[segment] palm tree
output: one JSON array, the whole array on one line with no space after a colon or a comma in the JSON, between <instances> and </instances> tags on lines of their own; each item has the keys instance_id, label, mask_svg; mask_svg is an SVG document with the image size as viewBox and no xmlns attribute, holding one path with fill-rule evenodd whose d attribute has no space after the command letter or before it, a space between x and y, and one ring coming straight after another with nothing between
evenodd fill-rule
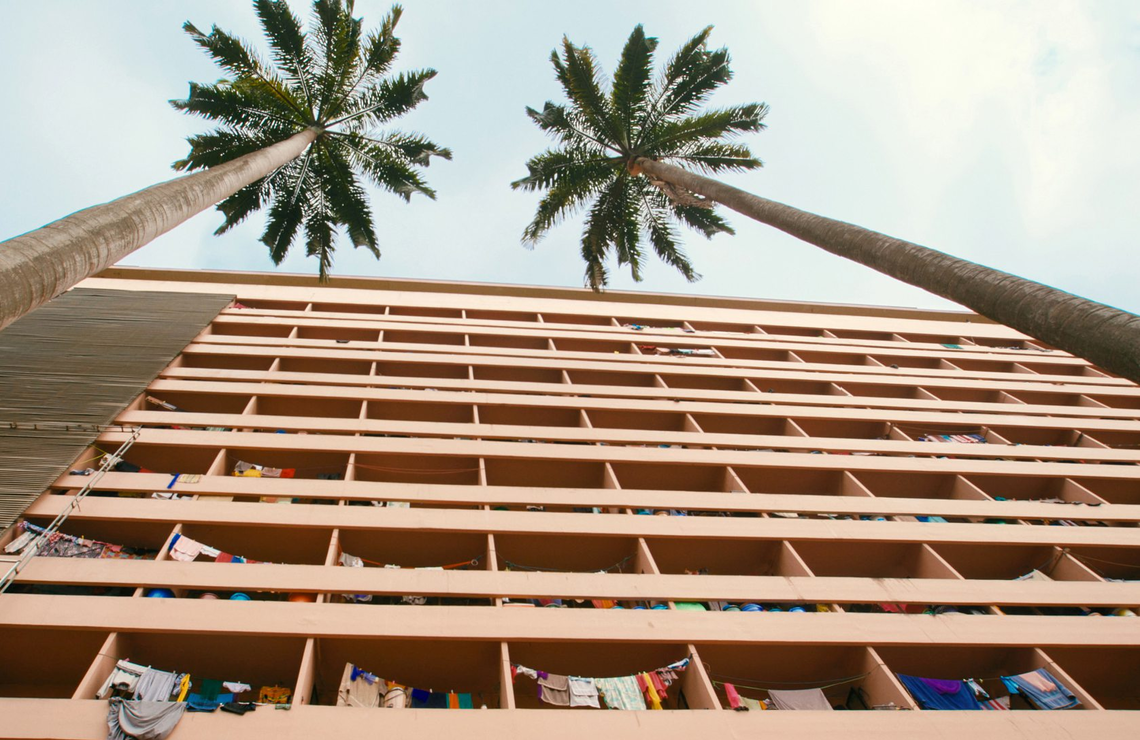
<instances>
[{"instance_id":1,"label":"palm tree","mask_svg":"<svg viewBox=\"0 0 1140 740\"><path fill-rule=\"evenodd\" d=\"M195 172L74 214L0 244L0 328L117 261L215 203L224 217L219 235L268 205L267 225L261 239L278 265L303 229L307 254L318 259L320 280L327 280L332 262L336 230L343 228L354 245L380 256L375 227L362 178L409 201L413 193L436 197L417 171L434 156L450 159L452 153L420 135L396 132L378 133L375 128L410 111L426 98L423 85L437 73L430 69L387 75L401 45L394 32L403 10L396 4L376 31L365 34L362 21L353 17L353 0L315 0L308 33L284 0L255 0L254 6L271 51L272 62L264 61L247 43L215 27L207 35L187 21L183 28L228 75L216 84L191 83L187 99L170 102L178 109L219 123L213 132L189 137L190 154L174 164L175 169Z\"/></svg>"},{"instance_id":2,"label":"palm tree","mask_svg":"<svg viewBox=\"0 0 1140 740\"><path fill-rule=\"evenodd\" d=\"M1131 380L1140 383L1140 316L912 243L755 196L705 175L756 169L762 164L735 136L763 130L767 106L756 103L702 111L709 96L732 78L727 49L708 50L709 27L685 43L653 80L653 54L658 43L638 25L631 34L607 91L593 51L563 39L561 57L556 49L550 57L569 104L546 103L542 111L527 108L528 116L558 144L527 161L529 175L512 183L513 188L545 193L523 235L523 244L532 248L557 222L588 207L581 242L586 285L600 291L607 283L607 259L630 267L634 280L640 280L645 237L655 253L691 281L699 278L678 242L676 224L687 226L708 237L733 230L712 208L717 203L841 256L928 291Z\"/></svg>"}]
</instances>

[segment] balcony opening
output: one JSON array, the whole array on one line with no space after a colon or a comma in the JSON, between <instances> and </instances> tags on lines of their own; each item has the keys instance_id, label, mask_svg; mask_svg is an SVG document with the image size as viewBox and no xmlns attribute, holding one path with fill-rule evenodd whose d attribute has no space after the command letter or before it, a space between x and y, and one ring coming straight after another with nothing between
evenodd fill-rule
<instances>
[{"instance_id":1,"label":"balcony opening","mask_svg":"<svg viewBox=\"0 0 1140 740\"><path fill-rule=\"evenodd\" d=\"M1121 547L1108 547L1080 546L1067 548L1070 555L1086 568L1106 580L1123 581L1140 581L1140 549Z\"/></svg>"},{"instance_id":2,"label":"balcony opening","mask_svg":"<svg viewBox=\"0 0 1140 740\"><path fill-rule=\"evenodd\" d=\"M79 537L97 543L124 548L127 552L114 552L105 554L109 557L113 554L117 558L154 560L172 531L173 523L137 521L133 522L116 519L78 519L74 517L58 530L65 536L58 547L44 546L36 557L76 557L90 555L89 547L76 548L66 541ZM50 524L50 517L27 517L29 523L41 528Z\"/></svg>"},{"instance_id":3,"label":"balcony opening","mask_svg":"<svg viewBox=\"0 0 1140 740\"><path fill-rule=\"evenodd\" d=\"M180 412L219 414L241 414L251 397L247 394L173 392L161 391L148 391L144 400L144 411L165 411L170 410L150 399L155 399L175 406Z\"/></svg>"},{"instance_id":4,"label":"balcony opening","mask_svg":"<svg viewBox=\"0 0 1140 740\"><path fill-rule=\"evenodd\" d=\"M750 491L756 494L838 495L866 496L868 494L856 482L841 471L767 467L754 467L734 466L733 469Z\"/></svg>"},{"instance_id":5,"label":"balcony opening","mask_svg":"<svg viewBox=\"0 0 1140 740\"><path fill-rule=\"evenodd\" d=\"M939 543L930 546L952 567L966 579L1012 580L1032 576L1035 571L1053 580L1072 580L1065 569L1056 567L1062 560L1062 552L1049 545L957 544Z\"/></svg>"},{"instance_id":6,"label":"balcony opening","mask_svg":"<svg viewBox=\"0 0 1140 740\"><path fill-rule=\"evenodd\" d=\"M392 306L388 310L388 316L412 316L434 318L439 318L458 319L462 317L462 310L450 308L419 306L414 307Z\"/></svg>"},{"instance_id":7,"label":"balcony opening","mask_svg":"<svg viewBox=\"0 0 1140 740\"><path fill-rule=\"evenodd\" d=\"M613 327L610 316L601 316L574 314L542 313L541 315L544 323L551 324L569 324Z\"/></svg>"},{"instance_id":8,"label":"balcony opening","mask_svg":"<svg viewBox=\"0 0 1140 740\"><path fill-rule=\"evenodd\" d=\"M661 377L668 387L673 389L727 391L732 392L752 392L753 390L744 378L700 375L662 374Z\"/></svg>"},{"instance_id":9,"label":"balcony opening","mask_svg":"<svg viewBox=\"0 0 1140 740\"><path fill-rule=\"evenodd\" d=\"M108 636L107 631L2 627L0 631L0 643L8 647L4 661L0 662L0 697L21 698L70 699Z\"/></svg>"},{"instance_id":10,"label":"balcony opening","mask_svg":"<svg viewBox=\"0 0 1140 740\"><path fill-rule=\"evenodd\" d=\"M925 473L860 471L852 474L877 497L928 499L986 500L986 495L957 475L944 473Z\"/></svg>"},{"instance_id":11,"label":"balcony opening","mask_svg":"<svg viewBox=\"0 0 1140 740\"><path fill-rule=\"evenodd\" d=\"M328 551L331 534L331 529L311 527L284 527L247 524L235 525L225 524L188 523L183 525L182 536L235 557L269 563L323 565ZM265 508L263 504L232 504L249 511L249 521L256 521L257 513ZM206 562L212 559L208 553L198 555L197 561Z\"/></svg>"},{"instance_id":12,"label":"balcony opening","mask_svg":"<svg viewBox=\"0 0 1140 740\"><path fill-rule=\"evenodd\" d=\"M562 370L543 368L488 366L477 365L473 367L475 380L481 380L520 383L563 383Z\"/></svg>"},{"instance_id":13,"label":"balcony opening","mask_svg":"<svg viewBox=\"0 0 1140 740\"><path fill-rule=\"evenodd\" d=\"M580 410L573 408L502 405L481 405L477 408L480 424L504 425L529 427L534 426L575 427L581 426Z\"/></svg>"},{"instance_id":14,"label":"balcony opening","mask_svg":"<svg viewBox=\"0 0 1140 740\"><path fill-rule=\"evenodd\" d=\"M537 682L529 676L529 671L541 671L558 676L574 676L598 679L621 678L657 671L688 657L687 645L679 644L614 644L595 639L581 642L537 642L515 641L508 644L511 662L528 670L521 670L515 685L515 705L521 709L564 709L539 699ZM670 676L665 698L661 700L662 710L697 708L707 699L696 681L695 668L686 668L675 671L676 681ZM599 700L599 707L607 707L605 698ZM631 689L637 689L634 681Z\"/></svg>"},{"instance_id":15,"label":"balcony opening","mask_svg":"<svg viewBox=\"0 0 1140 740\"><path fill-rule=\"evenodd\" d=\"M539 321L536 313L523 312L467 309L465 317L469 320L492 321L515 322L526 322L531 323Z\"/></svg>"},{"instance_id":16,"label":"balcony opening","mask_svg":"<svg viewBox=\"0 0 1140 740\"><path fill-rule=\"evenodd\" d=\"M820 437L853 439L884 440L889 438L893 425L888 422L813 418L795 418L794 423L811 437Z\"/></svg>"},{"instance_id":17,"label":"balcony opening","mask_svg":"<svg viewBox=\"0 0 1140 740\"><path fill-rule=\"evenodd\" d=\"M612 467L622 489L727 492L732 490L734 484L726 466L718 465L683 465L659 463L613 463Z\"/></svg>"},{"instance_id":18,"label":"balcony opening","mask_svg":"<svg viewBox=\"0 0 1140 740\"><path fill-rule=\"evenodd\" d=\"M940 357L916 356L872 355L872 359L887 367L896 366L900 368L923 369L949 369Z\"/></svg>"},{"instance_id":19,"label":"balcony opening","mask_svg":"<svg viewBox=\"0 0 1140 740\"><path fill-rule=\"evenodd\" d=\"M865 354L852 353L830 352L797 349L795 353L804 363L837 365L868 366L873 365Z\"/></svg>"},{"instance_id":20,"label":"balcony opening","mask_svg":"<svg viewBox=\"0 0 1140 740\"><path fill-rule=\"evenodd\" d=\"M379 339L380 333L378 329L318 326L300 326L298 333L298 339L335 341L342 342L361 342L376 343Z\"/></svg>"},{"instance_id":21,"label":"balcony opening","mask_svg":"<svg viewBox=\"0 0 1140 740\"><path fill-rule=\"evenodd\" d=\"M793 551L781 540L724 539L690 537L680 538L661 538L648 539L648 545L658 569L664 574L730 576L807 576L811 575Z\"/></svg>"},{"instance_id":22,"label":"balcony opening","mask_svg":"<svg viewBox=\"0 0 1140 740\"><path fill-rule=\"evenodd\" d=\"M358 454L355 463L355 480L391 483L411 483L423 485L479 485L479 458L408 454Z\"/></svg>"},{"instance_id":23,"label":"balcony opening","mask_svg":"<svg viewBox=\"0 0 1140 740\"><path fill-rule=\"evenodd\" d=\"M470 424L474 422L473 406L465 404L388 401L368 400L367 419L382 420Z\"/></svg>"},{"instance_id":24,"label":"balcony opening","mask_svg":"<svg viewBox=\"0 0 1140 740\"><path fill-rule=\"evenodd\" d=\"M123 460L113 469L118 472L137 472L199 474L207 473L219 451L218 447L191 447L144 444L135 443L125 455Z\"/></svg>"},{"instance_id":25,"label":"balcony opening","mask_svg":"<svg viewBox=\"0 0 1140 740\"><path fill-rule=\"evenodd\" d=\"M339 374L354 375L368 375L371 370L371 363L363 360L354 360L344 359L283 357L279 366L279 371L295 373Z\"/></svg>"},{"instance_id":26,"label":"balcony opening","mask_svg":"<svg viewBox=\"0 0 1140 740\"><path fill-rule=\"evenodd\" d=\"M588 371L571 370L567 373L572 383L576 385L591 385L637 387L655 387L656 383L654 375L646 373L626 372Z\"/></svg>"},{"instance_id":27,"label":"balcony opening","mask_svg":"<svg viewBox=\"0 0 1140 740\"><path fill-rule=\"evenodd\" d=\"M518 335L493 335L471 334L468 336L470 346L477 347L518 349L529 350L545 350L549 348L548 341L545 337Z\"/></svg>"},{"instance_id":28,"label":"balcony opening","mask_svg":"<svg viewBox=\"0 0 1140 740\"><path fill-rule=\"evenodd\" d=\"M638 540L631 537L621 537L574 535L544 535L506 534L495 534L495 544L499 569L523 572L588 573L637 573Z\"/></svg>"},{"instance_id":29,"label":"balcony opening","mask_svg":"<svg viewBox=\"0 0 1140 740\"><path fill-rule=\"evenodd\" d=\"M319 638L316 651L315 704L345 707L345 711L358 712L357 708L348 708L338 696L347 679L351 679L351 667L346 677L346 666L354 666L383 682L390 681L404 687L402 692L384 695L388 703L411 708L423 707L448 708L448 694L453 692L458 706L465 708L500 708L503 703L500 679L501 649L498 642L451 639L405 640L382 638ZM427 699L432 692L438 696ZM383 725L384 719L375 720Z\"/></svg>"},{"instance_id":30,"label":"balcony opening","mask_svg":"<svg viewBox=\"0 0 1140 740\"><path fill-rule=\"evenodd\" d=\"M182 367L188 368L251 371L265 372L270 369L274 361L274 357L203 353L186 351L181 355Z\"/></svg>"},{"instance_id":31,"label":"balcony opening","mask_svg":"<svg viewBox=\"0 0 1140 740\"><path fill-rule=\"evenodd\" d=\"M821 328L808 327L782 326L762 325L758 327L765 333L773 335L786 336L819 337L824 336Z\"/></svg>"},{"instance_id":32,"label":"balcony opening","mask_svg":"<svg viewBox=\"0 0 1140 740\"><path fill-rule=\"evenodd\" d=\"M829 330L836 338L863 341L884 341L891 342L895 341L895 335L889 332L882 332L861 330L843 329L831 329Z\"/></svg>"},{"instance_id":33,"label":"balcony opening","mask_svg":"<svg viewBox=\"0 0 1140 740\"><path fill-rule=\"evenodd\" d=\"M941 387L928 385L924 386L926 391L943 401L977 403L1012 403L1017 405L1017 399L999 390L964 387Z\"/></svg>"},{"instance_id":34,"label":"balcony opening","mask_svg":"<svg viewBox=\"0 0 1140 740\"><path fill-rule=\"evenodd\" d=\"M566 338L553 339L555 348L558 352L574 352L616 354L629 354L631 350L630 342L624 341L612 341L585 339Z\"/></svg>"},{"instance_id":35,"label":"balcony opening","mask_svg":"<svg viewBox=\"0 0 1140 740\"><path fill-rule=\"evenodd\" d=\"M693 415L694 420L704 432L712 434L721 434L775 436L801 436L789 423L787 419L775 417L720 414L705 414L699 413Z\"/></svg>"},{"instance_id":36,"label":"balcony opening","mask_svg":"<svg viewBox=\"0 0 1140 740\"><path fill-rule=\"evenodd\" d=\"M807 541L798 540L793 544L795 549L816 577L905 578L957 579L958 575L932 552L920 543L875 542Z\"/></svg>"},{"instance_id":37,"label":"balcony opening","mask_svg":"<svg viewBox=\"0 0 1140 740\"><path fill-rule=\"evenodd\" d=\"M973 678L993 701L998 701L1014 710L1027 710L1036 708L1020 694L1012 696L999 677L1021 675L1040 668L1055 668L1040 651L1029 648L924 646L915 645L903 647L875 647L886 666L897 674L916 677L954 681ZM962 685L959 690L973 693L968 685ZM1077 687L1065 684L1070 691Z\"/></svg>"},{"instance_id":38,"label":"balcony opening","mask_svg":"<svg viewBox=\"0 0 1140 740\"><path fill-rule=\"evenodd\" d=\"M341 313L375 315L384 315L387 311L387 307L382 305L365 304L335 303L322 302L313 304L312 313Z\"/></svg>"},{"instance_id":39,"label":"balcony opening","mask_svg":"<svg viewBox=\"0 0 1140 740\"><path fill-rule=\"evenodd\" d=\"M681 413L669 412L650 412L602 409L589 409L587 414L592 425L599 428L649 430L658 431L693 431L686 429L685 415Z\"/></svg>"},{"instance_id":40,"label":"balcony opening","mask_svg":"<svg viewBox=\"0 0 1140 740\"><path fill-rule=\"evenodd\" d=\"M1098 496L1111 503L1136 505L1140 503L1140 480L1123 478L1119 479L1105 478L1072 478L1074 482L1091 491Z\"/></svg>"},{"instance_id":41,"label":"balcony opening","mask_svg":"<svg viewBox=\"0 0 1140 740\"><path fill-rule=\"evenodd\" d=\"M700 321L688 322L693 329L698 332L715 332L730 333L749 334L753 333L753 325L746 324Z\"/></svg>"},{"instance_id":42,"label":"balcony opening","mask_svg":"<svg viewBox=\"0 0 1140 740\"><path fill-rule=\"evenodd\" d=\"M463 380L468 379L468 366L459 364L437 364L406 362L377 362L376 367L376 375L394 379L402 377L450 379Z\"/></svg>"},{"instance_id":43,"label":"balcony opening","mask_svg":"<svg viewBox=\"0 0 1140 740\"><path fill-rule=\"evenodd\" d=\"M305 641L303 637L272 637L256 635L199 634L129 633L120 632L115 647L116 656L135 664L173 673L187 673L192 676L191 699L204 689L204 681L235 682L250 685L250 690L232 695L232 701L258 701L262 687L288 689L289 698L283 703L296 700L291 694L299 672ZM108 664L104 675L110 675L112 666ZM220 701L232 693L218 694Z\"/></svg>"},{"instance_id":44,"label":"balcony opening","mask_svg":"<svg viewBox=\"0 0 1140 740\"><path fill-rule=\"evenodd\" d=\"M422 331L411 331L385 330L383 336L383 345L396 343L401 344L416 344L439 345L461 346L465 345L465 334L457 333Z\"/></svg>"},{"instance_id":45,"label":"balcony opening","mask_svg":"<svg viewBox=\"0 0 1140 740\"><path fill-rule=\"evenodd\" d=\"M708 670L723 708L731 708L734 703L725 687L730 685L750 711L759 708L758 701L771 709L791 709L801 705L822 709L826 707L854 710L908 708L911 702L867 648L852 646L803 645L743 645L699 644L697 649ZM811 695L780 692L819 690ZM803 619L811 619L805 615L798 615Z\"/></svg>"},{"instance_id":46,"label":"balcony opening","mask_svg":"<svg viewBox=\"0 0 1140 740\"><path fill-rule=\"evenodd\" d=\"M842 391L830 382L801 380L793 380L777 378L752 377L751 381L756 388L762 392L771 393L813 395L844 395Z\"/></svg>"},{"instance_id":47,"label":"balcony opening","mask_svg":"<svg viewBox=\"0 0 1140 740\"><path fill-rule=\"evenodd\" d=\"M275 338L288 338L292 332L293 326L276 324L244 322L234 322L222 320L216 320L211 326L211 335Z\"/></svg>"},{"instance_id":48,"label":"balcony opening","mask_svg":"<svg viewBox=\"0 0 1140 740\"><path fill-rule=\"evenodd\" d=\"M360 417L362 402L357 400L327 397L277 396L267 395L258 397L254 413L263 416L296 416L322 418L356 419Z\"/></svg>"},{"instance_id":49,"label":"balcony opening","mask_svg":"<svg viewBox=\"0 0 1140 740\"><path fill-rule=\"evenodd\" d=\"M1140 710L1140 697L1134 688L1140 684L1140 649L1133 647L1050 647L1047 654L1057 665L1107 710Z\"/></svg>"},{"instance_id":50,"label":"balcony opening","mask_svg":"<svg viewBox=\"0 0 1140 740\"><path fill-rule=\"evenodd\" d=\"M605 475L604 464L599 462L582 462L569 460L529 459L485 458L487 485L494 485L536 488L582 488L599 489L605 487Z\"/></svg>"},{"instance_id":51,"label":"balcony opening","mask_svg":"<svg viewBox=\"0 0 1140 740\"><path fill-rule=\"evenodd\" d=\"M290 478L316 480L343 480L347 469L349 454L343 453L277 449L241 449L227 451L226 475L237 475L254 478ZM248 469L250 465L259 466L264 470Z\"/></svg>"},{"instance_id":52,"label":"balcony opening","mask_svg":"<svg viewBox=\"0 0 1140 740\"><path fill-rule=\"evenodd\" d=\"M1056 477L979 475L966 475L965 478L996 500L1041 501L1055 503L1099 503L1098 499L1090 494L1079 486L1064 478Z\"/></svg>"},{"instance_id":53,"label":"balcony opening","mask_svg":"<svg viewBox=\"0 0 1140 740\"><path fill-rule=\"evenodd\" d=\"M888 398L913 399L929 400L928 394L916 386L858 383L845 380L841 383L843 388L854 396Z\"/></svg>"},{"instance_id":54,"label":"balcony opening","mask_svg":"<svg viewBox=\"0 0 1140 740\"><path fill-rule=\"evenodd\" d=\"M788 351L779 349L755 347L743 347L728 346L716 348L724 358L731 359L754 361L781 362L791 362Z\"/></svg>"}]
</instances>

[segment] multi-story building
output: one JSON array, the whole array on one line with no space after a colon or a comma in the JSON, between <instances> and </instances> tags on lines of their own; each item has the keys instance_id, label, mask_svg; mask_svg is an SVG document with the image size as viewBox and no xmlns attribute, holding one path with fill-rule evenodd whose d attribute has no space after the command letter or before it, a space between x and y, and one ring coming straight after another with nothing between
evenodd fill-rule
<instances>
[{"instance_id":1,"label":"multi-story building","mask_svg":"<svg viewBox=\"0 0 1140 740\"><path fill-rule=\"evenodd\" d=\"M8 378L0 500L7 503L6 562L18 572L0 598L0 737L99 738L106 732L108 690L131 695L131 664L155 671L187 675L198 705L263 700L254 713L186 712L173 740L224 737L627 737L1129 737L1140 725L1140 387L974 315L958 312L492 285L339 278L327 287L299 276L115 269L0 333L0 379ZM66 380L23 394L43 374ZM419 707L482 709L453 715ZM605 711L658 704L664 711ZM960 703L983 711L933 711Z\"/></svg>"}]
</instances>

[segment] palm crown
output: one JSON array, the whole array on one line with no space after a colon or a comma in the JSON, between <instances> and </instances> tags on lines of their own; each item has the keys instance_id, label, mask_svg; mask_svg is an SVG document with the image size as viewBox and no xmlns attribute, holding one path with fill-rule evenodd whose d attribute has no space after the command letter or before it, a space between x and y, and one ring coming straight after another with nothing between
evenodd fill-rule
<instances>
[{"instance_id":1,"label":"palm crown","mask_svg":"<svg viewBox=\"0 0 1140 740\"><path fill-rule=\"evenodd\" d=\"M740 133L762 130L767 105L755 103L701 111L709 96L732 78L727 49L707 50L710 26L683 45L654 80L651 73L657 38L647 37L639 24L627 41L611 83L606 91L595 56L587 46L577 47L564 36L561 57L555 49L550 59L570 105L547 102L541 112L527 107L528 116L559 143L527 161L528 176L512 183L512 188L546 191L524 233L523 244L533 247L556 223L584 208L591 199L581 241L586 284L598 291L608 283L606 262L612 255L620 266L628 263L634 280L641 280L644 234L656 254L691 281L700 279L678 242L676 223L687 226L710 238L720 232L733 233L727 222L711 209L710 204L661 182L639 177L638 158L666 161L707 173L747 170L762 166L745 145L730 140Z\"/></svg>"},{"instance_id":2,"label":"palm crown","mask_svg":"<svg viewBox=\"0 0 1140 740\"><path fill-rule=\"evenodd\" d=\"M376 31L365 35L362 20L352 17L353 0L314 0L310 32L305 31L284 0L255 0L255 8L271 51L272 62L263 61L247 43L215 27L207 35L187 21L183 28L230 76L214 84L191 83L187 99L171 101L173 107L220 123L212 132L189 137L190 155L174 164L177 170L194 170L218 165L284 140L309 128L317 137L301 156L234 193L216 206L226 218L216 234L227 231L264 206L269 205L267 224L262 239L276 265L283 260L302 227L308 255L318 257L321 280L328 279L337 228L343 228L354 245L380 256L373 218L362 178L407 200L416 192L434 198L435 194L416 171L434 156L450 159L452 153L417 134L375 131L377 127L409 111L426 99L423 85L437 73L430 69L387 75L401 45L393 33L403 10L395 5Z\"/></svg>"}]
</instances>

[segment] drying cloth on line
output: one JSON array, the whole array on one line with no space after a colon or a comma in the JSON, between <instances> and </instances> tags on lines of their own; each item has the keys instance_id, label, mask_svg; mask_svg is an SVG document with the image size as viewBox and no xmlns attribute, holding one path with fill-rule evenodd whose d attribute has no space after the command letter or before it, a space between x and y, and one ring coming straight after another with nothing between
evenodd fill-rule
<instances>
[{"instance_id":1,"label":"drying cloth on line","mask_svg":"<svg viewBox=\"0 0 1140 740\"><path fill-rule=\"evenodd\" d=\"M107 740L164 740L174 730L188 707L185 703L177 702L125 701L117 697L111 699L107 717L108 729Z\"/></svg>"},{"instance_id":2,"label":"drying cloth on line","mask_svg":"<svg viewBox=\"0 0 1140 740\"><path fill-rule=\"evenodd\" d=\"M569 704L571 708L575 707L586 706L596 708L600 708L599 695L594 679L590 678L576 677L569 677Z\"/></svg>"},{"instance_id":3,"label":"drying cloth on line","mask_svg":"<svg viewBox=\"0 0 1140 740\"><path fill-rule=\"evenodd\" d=\"M104 699L113 690L118 690L131 694L135 692L138 679L150 669L145 666L138 665L125 660L119 660L109 676L96 694L96 699Z\"/></svg>"},{"instance_id":4,"label":"drying cloth on line","mask_svg":"<svg viewBox=\"0 0 1140 740\"><path fill-rule=\"evenodd\" d=\"M181 675L152 668L148 668L139 678L135 684L134 695L134 700L161 702L169 701L172 694L180 684Z\"/></svg>"},{"instance_id":5,"label":"drying cloth on line","mask_svg":"<svg viewBox=\"0 0 1140 740\"><path fill-rule=\"evenodd\" d=\"M920 708L927 710L982 710L972 690L962 690L952 693L943 693L932 688L926 679L897 673L899 679L919 704Z\"/></svg>"},{"instance_id":6,"label":"drying cloth on line","mask_svg":"<svg viewBox=\"0 0 1140 740\"><path fill-rule=\"evenodd\" d=\"M538 688L539 698L545 702L557 706L570 706L569 679L566 675L551 674L539 671Z\"/></svg>"},{"instance_id":7,"label":"drying cloth on line","mask_svg":"<svg viewBox=\"0 0 1140 740\"><path fill-rule=\"evenodd\" d=\"M775 708L781 710L818 710L831 711L832 707L821 689L815 688L814 689L792 690L769 690L768 694Z\"/></svg>"},{"instance_id":8,"label":"drying cloth on line","mask_svg":"<svg viewBox=\"0 0 1140 740\"><path fill-rule=\"evenodd\" d=\"M634 676L626 676L610 678L595 678L595 683L602 695L608 708L622 710L646 710L645 699Z\"/></svg>"},{"instance_id":9,"label":"drying cloth on line","mask_svg":"<svg viewBox=\"0 0 1140 740\"><path fill-rule=\"evenodd\" d=\"M1002 680L1011 694L1020 693L1041 709L1051 710L1060 709L1071 709L1081 704L1074 694L1046 669L1041 668L1034 671L1014 676L1003 676ZM1042 690L1043 686L1052 686L1052 690Z\"/></svg>"}]
</instances>

